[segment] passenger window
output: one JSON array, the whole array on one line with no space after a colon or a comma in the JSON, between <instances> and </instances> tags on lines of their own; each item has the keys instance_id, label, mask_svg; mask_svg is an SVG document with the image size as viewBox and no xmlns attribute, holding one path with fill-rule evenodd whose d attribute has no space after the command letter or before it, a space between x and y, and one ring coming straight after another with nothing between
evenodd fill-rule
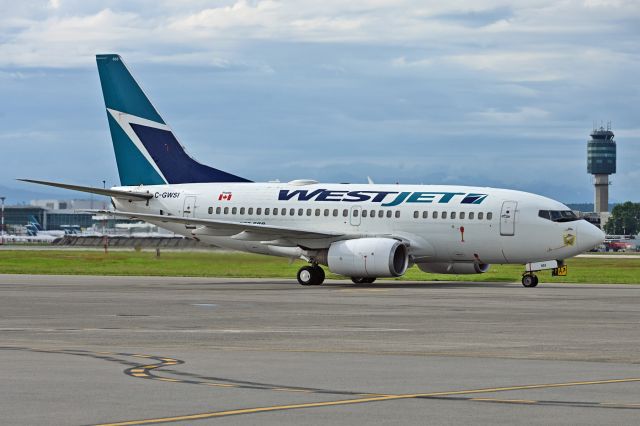
<instances>
[{"instance_id":1,"label":"passenger window","mask_svg":"<svg viewBox=\"0 0 640 426\"><path fill-rule=\"evenodd\" d=\"M419 218L419 213L418 211L414 211L413 217L415 218Z\"/></svg>"},{"instance_id":2,"label":"passenger window","mask_svg":"<svg viewBox=\"0 0 640 426\"><path fill-rule=\"evenodd\" d=\"M479 212L478 215L478 220L482 220L483 218L483 212Z\"/></svg>"},{"instance_id":3,"label":"passenger window","mask_svg":"<svg viewBox=\"0 0 640 426\"><path fill-rule=\"evenodd\" d=\"M348 217L348 209L344 209L343 212L343 217Z\"/></svg>"},{"instance_id":4,"label":"passenger window","mask_svg":"<svg viewBox=\"0 0 640 426\"><path fill-rule=\"evenodd\" d=\"M359 213L357 209L354 209L353 212L353 217L358 217Z\"/></svg>"},{"instance_id":5,"label":"passenger window","mask_svg":"<svg viewBox=\"0 0 640 426\"><path fill-rule=\"evenodd\" d=\"M265 215L269 215L270 213L270 208L265 208Z\"/></svg>"},{"instance_id":6,"label":"passenger window","mask_svg":"<svg viewBox=\"0 0 640 426\"><path fill-rule=\"evenodd\" d=\"M248 213L249 215L253 215L253 210L255 209L251 208L248 208Z\"/></svg>"},{"instance_id":7,"label":"passenger window","mask_svg":"<svg viewBox=\"0 0 640 426\"><path fill-rule=\"evenodd\" d=\"M338 217L339 212L338 209L334 209L333 211L333 215L334 217Z\"/></svg>"},{"instance_id":8,"label":"passenger window","mask_svg":"<svg viewBox=\"0 0 640 426\"><path fill-rule=\"evenodd\" d=\"M308 209L307 208L306 213L307 216L311 216L312 214L312 209Z\"/></svg>"},{"instance_id":9,"label":"passenger window","mask_svg":"<svg viewBox=\"0 0 640 426\"><path fill-rule=\"evenodd\" d=\"M240 209L240 214L243 215L245 214L245 209L246 208L242 207Z\"/></svg>"},{"instance_id":10,"label":"passenger window","mask_svg":"<svg viewBox=\"0 0 640 426\"><path fill-rule=\"evenodd\" d=\"M224 209L224 213L225 215L229 213L229 207L225 207Z\"/></svg>"},{"instance_id":11,"label":"passenger window","mask_svg":"<svg viewBox=\"0 0 640 426\"><path fill-rule=\"evenodd\" d=\"M321 211L320 209L316 209L315 212L315 216L320 216Z\"/></svg>"},{"instance_id":12,"label":"passenger window","mask_svg":"<svg viewBox=\"0 0 640 426\"><path fill-rule=\"evenodd\" d=\"M295 216L295 209L293 208L291 208L289 212L290 217L291 216Z\"/></svg>"},{"instance_id":13,"label":"passenger window","mask_svg":"<svg viewBox=\"0 0 640 426\"><path fill-rule=\"evenodd\" d=\"M432 214L432 218L435 219L439 218L438 217L438 212L436 211L435 210Z\"/></svg>"},{"instance_id":14,"label":"passenger window","mask_svg":"<svg viewBox=\"0 0 640 426\"><path fill-rule=\"evenodd\" d=\"M324 212L324 216L327 217L328 217L330 213L329 209L325 209Z\"/></svg>"},{"instance_id":15,"label":"passenger window","mask_svg":"<svg viewBox=\"0 0 640 426\"><path fill-rule=\"evenodd\" d=\"M274 215L278 215L278 210L277 208L273 208L272 213Z\"/></svg>"},{"instance_id":16,"label":"passenger window","mask_svg":"<svg viewBox=\"0 0 640 426\"><path fill-rule=\"evenodd\" d=\"M298 208L298 216L303 216L304 214L304 209L300 208L299 210Z\"/></svg>"},{"instance_id":17,"label":"passenger window","mask_svg":"<svg viewBox=\"0 0 640 426\"><path fill-rule=\"evenodd\" d=\"M465 214L466 216L465 212L460 212L459 216L461 220L465 219Z\"/></svg>"},{"instance_id":18,"label":"passenger window","mask_svg":"<svg viewBox=\"0 0 640 426\"><path fill-rule=\"evenodd\" d=\"M368 210L363 210L362 213L362 217L365 218L366 218L368 214L367 211Z\"/></svg>"},{"instance_id":19,"label":"passenger window","mask_svg":"<svg viewBox=\"0 0 640 426\"><path fill-rule=\"evenodd\" d=\"M389 209L387 212L386 210L386 216L387 218L391 218L392 217L392 213Z\"/></svg>"},{"instance_id":20,"label":"passenger window","mask_svg":"<svg viewBox=\"0 0 640 426\"><path fill-rule=\"evenodd\" d=\"M376 215L375 210L371 210L370 212L370 216L371 218L375 218Z\"/></svg>"},{"instance_id":21,"label":"passenger window","mask_svg":"<svg viewBox=\"0 0 640 426\"><path fill-rule=\"evenodd\" d=\"M487 220L491 220L492 218L492 212L488 212L487 215Z\"/></svg>"},{"instance_id":22,"label":"passenger window","mask_svg":"<svg viewBox=\"0 0 640 426\"><path fill-rule=\"evenodd\" d=\"M378 212L378 216L379 218L383 218L384 216L384 212L383 210L379 210Z\"/></svg>"},{"instance_id":23,"label":"passenger window","mask_svg":"<svg viewBox=\"0 0 640 426\"><path fill-rule=\"evenodd\" d=\"M213 207L209 207L208 210L208 214L212 214L213 212Z\"/></svg>"},{"instance_id":24,"label":"passenger window","mask_svg":"<svg viewBox=\"0 0 640 426\"><path fill-rule=\"evenodd\" d=\"M233 215L237 214L237 207L233 207L232 209L232 213Z\"/></svg>"},{"instance_id":25,"label":"passenger window","mask_svg":"<svg viewBox=\"0 0 640 426\"><path fill-rule=\"evenodd\" d=\"M427 219L428 217L428 211L423 211L422 215L423 219Z\"/></svg>"},{"instance_id":26,"label":"passenger window","mask_svg":"<svg viewBox=\"0 0 640 426\"><path fill-rule=\"evenodd\" d=\"M453 219L457 218L456 217L456 212L454 211L455 212L451 212L450 218Z\"/></svg>"},{"instance_id":27,"label":"passenger window","mask_svg":"<svg viewBox=\"0 0 640 426\"><path fill-rule=\"evenodd\" d=\"M473 220L474 218L474 214L476 213L472 212L469 212L469 220Z\"/></svg>"},{"instance_id":28,"label":"passenger window","mask_svg":"<svg viewBox=\"0 0 640 426\"><path fill-rule=\"evenodd\" d=\"M285 216L287 213L287 212L286 208L282 208L281 211L281 215Z\"/></svg>"},{"instance_id":29,"label":"passenger window","mask_svg":"<svg viewBox=\"0 0 640 426\"><path fill-rule=\"evenodd\" d=\"M400 218L401 214L402 213L398 210L396 211L395 212L395 218Z\"/></svg>"},{"instance_id":30,"label":"passenger window","mask_svg":"<svg viewBox=\"0 0 640 426\"><path fill-rule=\"evenodd\" d=\"M448 218L447 217L447 212L445 211L444 210L441 214L441 218L444 219Z\"/></svg>"},{"instance_id":31,"label":"passenger window","mask_svg":"<svg viewBox=\"0 0 640 426\"><path fill-rule=\"evenodd\" d=\"M262 213L262 209L261 208L257 208L256 211L256 213L259 217Z\"/></svg>"},{"instance_id":32,"label":"passenger window","mask_svg":"<svg viewBox=\"0 0 640 426\"><path fill-rule=\"evenodd\" d=\"M221 214L222 209L220 208L222 207L217 207L216 209L216 213L217 215Z\"/></svg>"}]
</instances>

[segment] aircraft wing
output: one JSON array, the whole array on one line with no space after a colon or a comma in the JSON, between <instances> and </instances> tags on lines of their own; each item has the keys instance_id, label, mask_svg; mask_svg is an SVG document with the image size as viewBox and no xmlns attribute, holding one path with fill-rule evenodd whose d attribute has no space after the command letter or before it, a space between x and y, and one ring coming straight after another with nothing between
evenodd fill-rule
<instances>
[{"instance_id":1,"label":"aircraft wing","mask_svg":"<svg viewBox=\"0 0 640 426\"><path fill-rule=\"evenodd\" d=\"M16 179L20 181L56 187L88 193L90 193L123 199L146 200L153 198L153 194L146 192L138 192L107 189L75 185L53 182L28 179Z\"/></svg>"},{"instance_id":2,"label":"aircraft wing","mask_svg":"<svg viewBox=\"0 0 640 426\"><path fill-rule=\"evenodd\" d=\"M231 234L233 238L250 241L260 241L272 239L285 239L290 238L300 240L331 238L338 239L347 235L343 233L321 232L310 230L276 226L255 223L193 218L188 217L161 215L119 211L105 210L82 210L89 212L131 218L135 218L152 222L173 223L211 228L212 230L229 231L236 232Z\"/></svg>"}]
</instances>

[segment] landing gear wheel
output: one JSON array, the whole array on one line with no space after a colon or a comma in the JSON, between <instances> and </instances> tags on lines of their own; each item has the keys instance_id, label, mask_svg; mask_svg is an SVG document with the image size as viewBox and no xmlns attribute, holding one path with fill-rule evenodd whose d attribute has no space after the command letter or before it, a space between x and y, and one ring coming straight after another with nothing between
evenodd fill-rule
<instances>
[{"instance_id":1,"label":"landing gear wheel","mask_svg":"<svg viewBox=\"0 0 640 426\"><path fill-rule=\"evenodd\" d=\"M319 266L315 265L312 267L314 270L315 276L315 280L313 284L314 285L320 285L324 282L325 278L325 273L323 269Z\"/></svg>"},{"instance_id":2,"label":"landing gear wheel","mask_svg":"<svg viewBox=\"0 0 640 426\"><path fill-rule=\"evenodd\" d=\"M299 284L307 286L308 285L321 285L325 279L325 275L324 270L320 267L316 265L310 266L305 266L300 269L297 274L297 279Z\"/></svg>"},{"instance_id":3,"label":"landing gear wheel","mask_svg":"<svg viewBox=\"0 0 640 426\"><path fill-rule=\"evenodd\" d=\"M351 277L352 282L356 284L369 284L373 283L376 279L375 277Z\"/></svg>"},{"instance_id":4,"label":"landing gear wheel","mask_svg":"<svg viewBox=\"0 0 640 426\"><path fill-rule=\"evenodd\" d=\"M536 275L532 274L524 274L522 278L522 283L524 287L528 287L528 288L532 287L536 287L538 284L538 278Z\"/></svg>"}]
</instances>

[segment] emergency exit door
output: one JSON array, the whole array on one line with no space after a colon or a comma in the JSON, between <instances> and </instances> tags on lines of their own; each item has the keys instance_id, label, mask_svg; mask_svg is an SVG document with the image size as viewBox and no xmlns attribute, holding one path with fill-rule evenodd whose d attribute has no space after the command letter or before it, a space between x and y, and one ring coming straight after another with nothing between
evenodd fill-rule
<instances>
[{"instance_id":1,"label":"emergency exit door","mask_svg":"<svg viewBox=\"0 0 640 426\"><path fill-rule=\"evenodd\" d=\"M358 226L361 224L361 220L362 208L359 206L352 206L350 210L350 224L353 226Z\"/></svg>"},{"instance_id":2,"label":"emergency exit door","mask_svg":"<svg viewBox=\"0 0 640 426\"><path fill-rule=\"evenodd\" d=\"M515 233L515 228L517 201L504 201L502 207L500 218L500 234L503 236L513 236Z\"/></svg>"}]
</instances>

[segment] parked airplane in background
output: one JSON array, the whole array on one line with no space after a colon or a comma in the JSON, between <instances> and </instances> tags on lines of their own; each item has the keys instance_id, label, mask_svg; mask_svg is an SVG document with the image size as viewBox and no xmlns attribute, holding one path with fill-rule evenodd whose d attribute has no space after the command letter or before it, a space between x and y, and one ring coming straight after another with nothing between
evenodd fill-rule
<instances>
[{"instance_id":1,"label":"parked airplane in background","mask_svg":"<svg viewBox=\"0 0 640 426\"><path fill-rule=\"evenodd\" d=\"M522 280L523 286L534 287L539 283L534 271L550 268L561 274L567 271L563 260L593 248L604 240L604 233L586 221L580 219L564 204L538 195L514 190L467 186L425 185L328 184L305 179L282 183L259 183L198 163L187 154L169 127L145 95L117 54L97 55L97 62L120 179L121 186L106 189L32 180L25 181L109 196L115 209L108 214L143 220L209 244L236 250L304 260L310 264L299 269L297 276L300 285L321 285L325 276L321 264L334 273L350 277L356 283L372 283L377 277L400 277L414 264L424 271L447 274L474 274L486 272L492 264L526 264Z\"/></svg>"},{"instance_id":2,"label":"parked airplane in background","mask_svg":"<svg viewBox=\"0 0 640 426\"><path fill-rule=\"evenodd\" d=\"M8 234L4 234L0 243L0 244L11 243L52 243L58 238L48 235L22 235Z\"/></svg>"},{"instance_id":3,"label":"parked airplane in background","mask_svg":"<svg viewBox=\"0 0 640 426\"><path fill-rule=\"evenodd\" d=\"M41 236L47 236L55 238L62 237L66 234L65 231L59 230L45 230L35 216L29 216L29 223L25 227L28 236L36 237L35 236L43 237Z\"/></svg>"}]
</instances>

